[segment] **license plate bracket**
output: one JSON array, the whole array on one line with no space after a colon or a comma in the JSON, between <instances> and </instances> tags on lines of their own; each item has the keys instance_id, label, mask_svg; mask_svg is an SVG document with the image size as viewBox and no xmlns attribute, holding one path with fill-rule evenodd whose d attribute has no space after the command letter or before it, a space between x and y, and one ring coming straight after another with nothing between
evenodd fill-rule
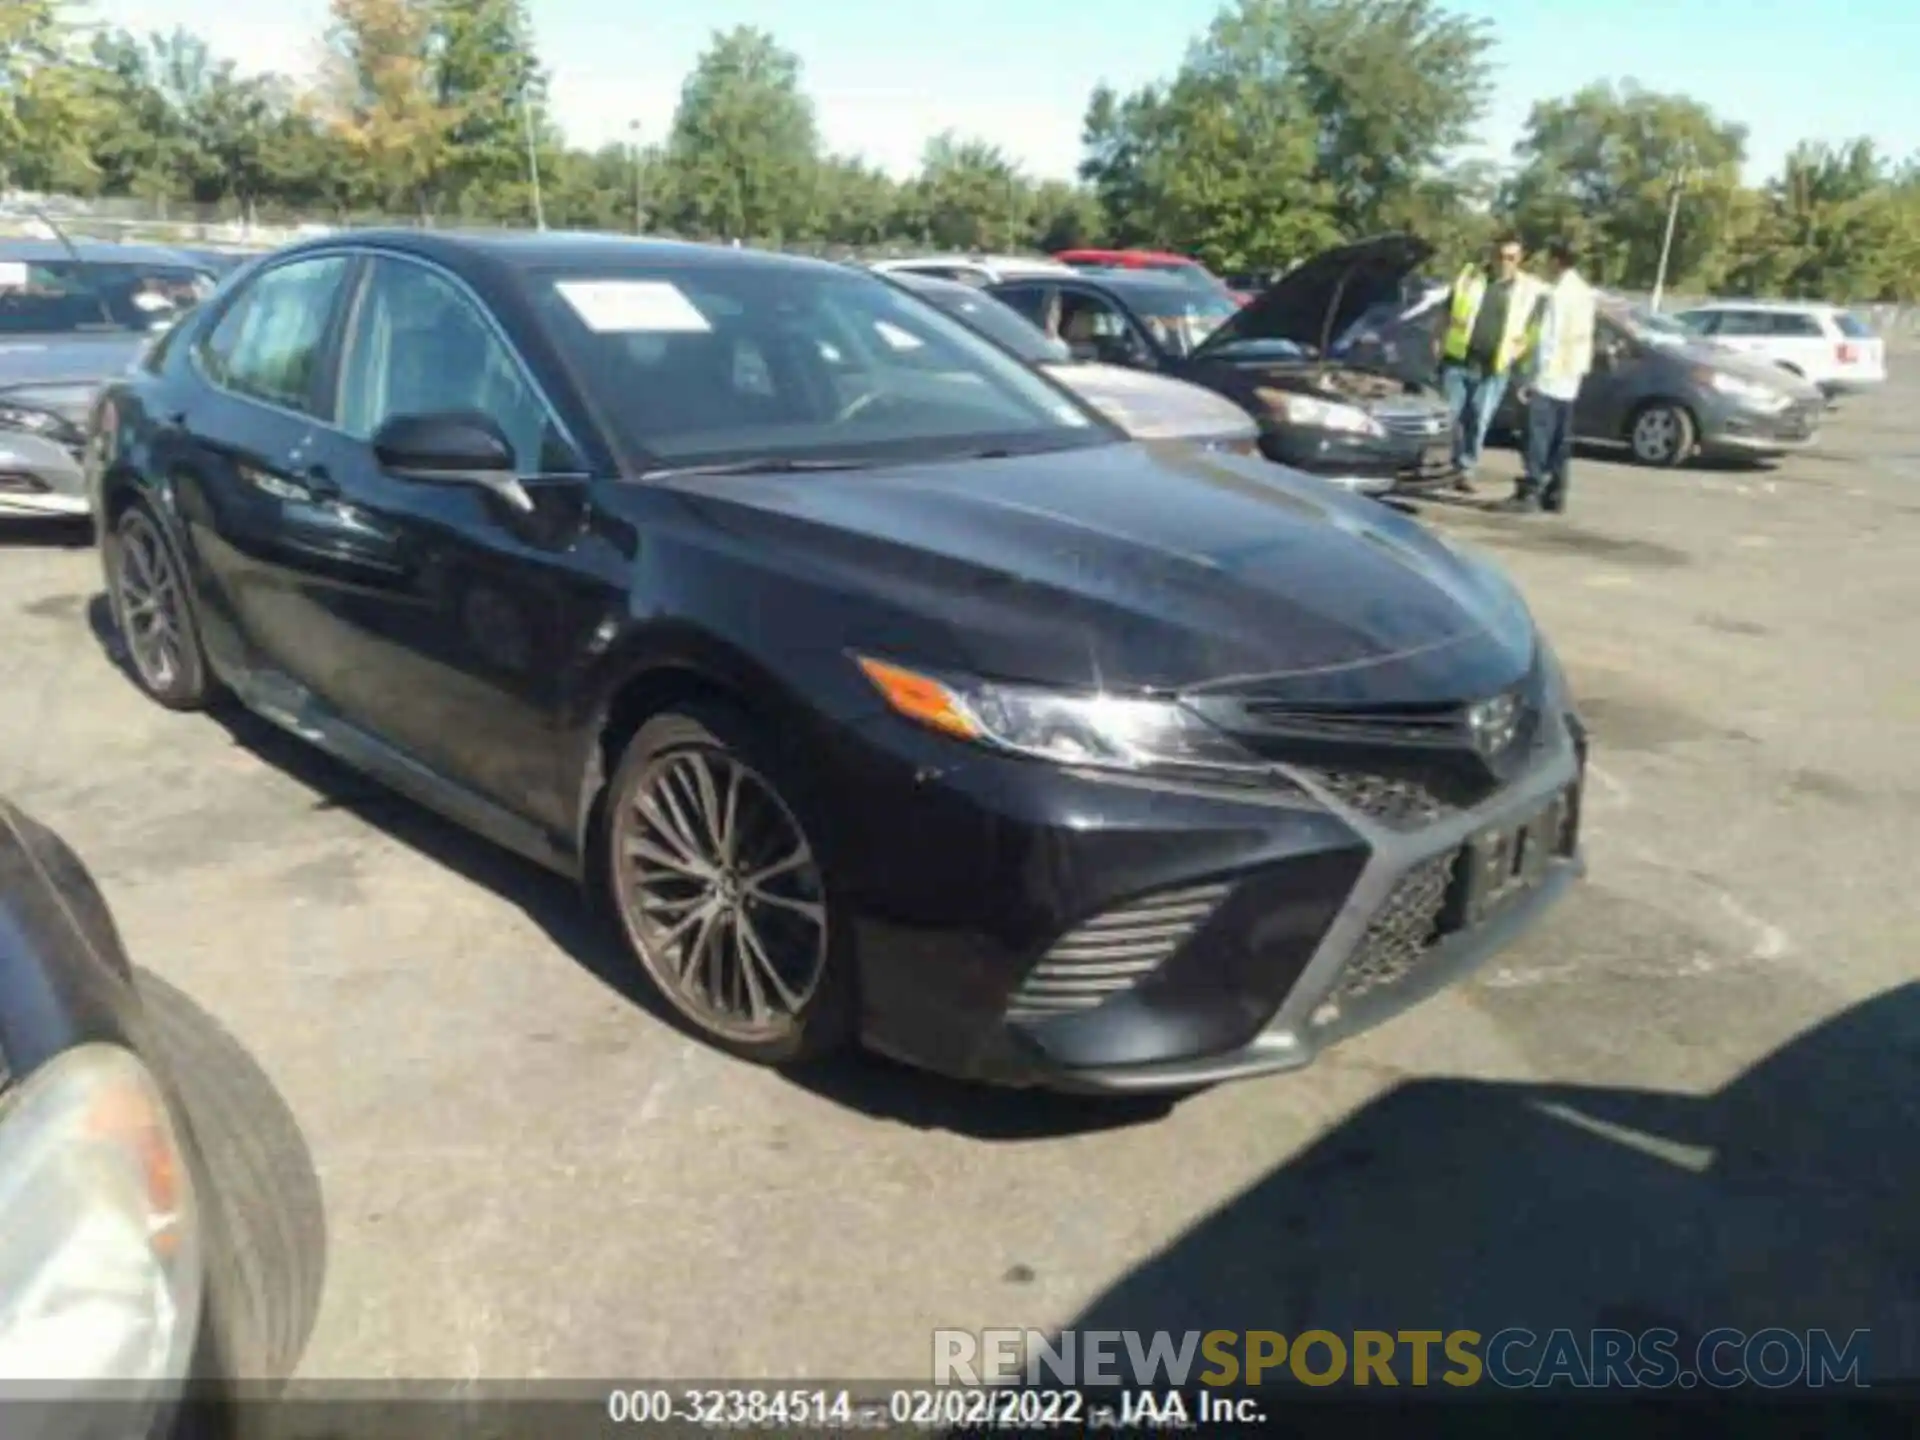
<instances>
[{"instance_id":1,"label":"license plate bracket","mask_svg":"<svg viewBox=\"0 0 1920 1440\"><path fill-rule=\"evenodd\" d=\"M1521 819L1480 831L1467 842L1457 868L1447 909L1450 929L1473 927L1535 889L1557 861L1565 858L1567 837L1575 803L1572 788L1558 791L1546 804Z\"/></svg>"}]
</instances>

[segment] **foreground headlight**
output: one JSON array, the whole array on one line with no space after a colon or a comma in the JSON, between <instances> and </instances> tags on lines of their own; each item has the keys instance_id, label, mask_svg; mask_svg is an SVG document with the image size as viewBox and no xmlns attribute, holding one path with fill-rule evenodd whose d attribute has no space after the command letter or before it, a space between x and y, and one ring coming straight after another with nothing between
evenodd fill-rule
<instances>
[{"instance_id":1,"label":"foreground headlight","mask_svg":"<svg viewBox=\"0 0 1920 1440\"><path fill-rule=\"evenodd\" d=\"M1708 370L1701 377L1710 388L1755 408L1772 411L1786 409L1792 402L1792 398L1779 388L1720 371Z\"/></svg>"},{"instance_id":2,"label":"foreground headlight","mask_svg":"<svg viewBox=\"0 0 1920 1440\"><path fill-rule=\"evenodd\" d=\"M1279 772L1177 702L1158 698L1065 693L1039 688L929 675L865 657L856 657L861 668L895 712L949 736L1060 764L1283 787L1289 784Z\"/></svg>"},{"instance_id":3,"label":"foreground headlight","mask_svg":"<svg viewBox=\"0 0 1920 1440\"><path fill-rule=\"evenodd\" d=\"M193 1186L162 1093L133 1053L113 1045L87 1043L61 1054L31 1075L0 1107L0 1382L137 1382L156 1386L185 1377L198 1327L203 1287L200 1236Z\"/></svg>"},{"instance_id":4,"label":"foreground headlight","mask_svg":"<svg viewBox=\"0 0 1920 1440\"><path fill-rule=\"evenodd\" d=\"M1289 423L1360 435L1378 436L1385 432L1377 420L1359 406L1263 387L1257 391L1257 397L1275 417Z\"/></svg>"}]
</instances>

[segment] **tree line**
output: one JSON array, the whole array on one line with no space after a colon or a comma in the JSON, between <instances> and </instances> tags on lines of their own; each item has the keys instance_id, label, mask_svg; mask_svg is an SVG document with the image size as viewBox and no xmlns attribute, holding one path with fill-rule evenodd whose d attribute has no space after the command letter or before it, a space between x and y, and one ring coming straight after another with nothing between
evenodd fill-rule
<instances>
[{"instance_id":1,"label":"tree line","mask_svg":"<svg viewBox=\"0 0 1920 1440\"><path fill-rule=\"evenodd\" d=\"M1536 244L1555 232L1575 238L1595 279L1629 289L1652 284L1677 190L1668 284L1687 289L1887 302L1920 299L1920 162L1880 155L1870 140L1799 145L1765 184L1743 184L1747 131L1689 97L1603 81L1534 107L1508 165L1458 159L1484 116L1492 82L1493 30L1432 0L1230 0L1164 79L1126 94L1102 84L1088 99L1078 180L1035 180L995 145L949 132L928 143L918 172L904 181L823 146L798 57L758 28L717 31L685 81L668 135L584 150L556 128L524 0L332 0L324 63L310 82L243 72L190 32L141 36L87 25L84 0L8 0L0 10L0 187L222 208L246 217L528 224L734 238L765 244L1051 250L1081 244L1145 245L1195 254L1219 271L1279 269L1341 238L1406 228L1435 241L1444 268L1509 228Z\"/></svg>"}]
</instances>

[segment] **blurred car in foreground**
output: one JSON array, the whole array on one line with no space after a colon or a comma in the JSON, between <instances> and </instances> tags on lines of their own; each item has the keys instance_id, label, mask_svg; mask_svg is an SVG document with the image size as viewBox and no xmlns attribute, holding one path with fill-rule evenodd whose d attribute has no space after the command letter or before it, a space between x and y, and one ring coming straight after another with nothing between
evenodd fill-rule
<instances>
[{"instance_id":1,"label":"blurred car in foreground","mask_svg":"<svg viewBox=\"0 0 1920 1440\"><path fill-rule=\"evenodd\" d=\"M1593 367L1581 386L1574 412L1575 436L1584 443L1623 447L1638 464L1675 467L1695 458L1758 460L1816 444L1826 403L1818 389L1797 376L1696 338L1677 325L1650 323L1644 313L1617 301L1603 301L1598 311ZM1421 298L1409 312L1387 318L1375 313L1352 331L1339 349L1343 358L1394 372L1412 382L1426 382L1436 373L1436 340L1444 320L1444 291ZM1493 420L1496 433L1518 436L1524 425L1524 410L1511 386Z\"/></svg>"},{"instance_id":2,"label":"blurred car in foreground","mask_svg":"<svg viewBox=\"0 0 1920 1440\"><path fill-rule=\"evenodd\" d=\"M1426 997L1539 921L1576 880L1585 736L1548 643L1503 573L1395 511L1246 456L1132 441L1090 406L903 287L850 267L748 250L603 237L370 230L280 251L171 331L150 366L113 382L98 404L91 476L107 587L137 682L157 703L187 711L227 694L305 741L606 896L632 960L688 1030L744 1059L789 1064L854 1042L954 1075L1083 1089L1181 1088L1305 1065L1324 1047Z\"/></svg>"},{"instance_id":3,"label":"blurred car in foreground","mask_svg":"<svg viewBox=\"0 0 1920 1440\"><path fill-rule=\"evenodd\" d=\"M1113 365L1150 370L1207 387L1236 403L1260 424L1262 453L1273 460L1362 493L1418 493L1453 481L1451 413L1435 389L1326 352L1332 339L1383 299L1398 296L1405 279L1432 251L1412 236L1390 235L1327 251L1296 268L1243 308L1221 296L1147 275L1091 271L1074 277L1022 279L989 286L991 292L1068 344L1075 355Z\"/></svg>"},{"instance_id":4,"label":"blurred car in foreground","mask_svg":"<svg viewBox=\"0 0 1920 1440\"><path fill-rule=\"evenodd\" d=\"M1802 302L1723 301L1706 304L1675 313L1674 319L1687 329L1739 354L1764 362L1813 383L1829 398L1867 392L1883 384L1887 378L1885 344L1858 315L1833 304Z\"/></svg>"},{"instance_id":5,"label":"blurred car in foreground","mask_svg":"<svg viewBox=\"0 0 1920 1440\"><path fill-rule=\"evenodd\" d=\"M150 340L211 292L217 279L210 265L164 248L87 242L69 246L56 241L0 240L0 517L84 515L87 504L81 462L85 417L102 381L132 364Z\"/></svg>"},{"instance_id":6,"label":"blurred car in foreground","mask_svg":"<svg viewBox=\"0 0 1920 1440\"><path fill-rule=\"evenodd\" d=\"M1186 440L1250 454L1258 452L1259 429L1242 409L1208 389L1153 373L1076 358L1065 343L1048 335L988 292L969 284L901 273L893 278L913 293L954 316L1023 361L1071 388L1134 438L1142 440Z\"/></svg>"}]
</instances>

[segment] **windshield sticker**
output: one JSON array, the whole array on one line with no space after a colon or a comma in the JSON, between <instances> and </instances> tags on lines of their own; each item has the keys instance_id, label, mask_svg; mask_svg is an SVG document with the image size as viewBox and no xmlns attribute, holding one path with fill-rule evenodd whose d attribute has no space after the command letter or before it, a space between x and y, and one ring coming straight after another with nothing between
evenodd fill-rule
<instances>
[{"instance_id":1,"label":"windshield sticker","mask_svg":"<svg viewBox=\"0 0 1920 1440\"><path fill-rule=\"evenodd\" d=\"M26 287L29 280L28 266L23 262L0 261L0 290Z\"/></svg>"},{"instance_id":2,"label":"windshield sticker","mask_svg":"<svg viewBox=\"0 0 1920 1440\"><path fill-rule=\"evenodd\" d=\"M555 289L594 333L662 334L671 333L710 333L712 328L707 319L679 288L665 281L596 280L559 282Z\"/></svg>"}]
</instances>

